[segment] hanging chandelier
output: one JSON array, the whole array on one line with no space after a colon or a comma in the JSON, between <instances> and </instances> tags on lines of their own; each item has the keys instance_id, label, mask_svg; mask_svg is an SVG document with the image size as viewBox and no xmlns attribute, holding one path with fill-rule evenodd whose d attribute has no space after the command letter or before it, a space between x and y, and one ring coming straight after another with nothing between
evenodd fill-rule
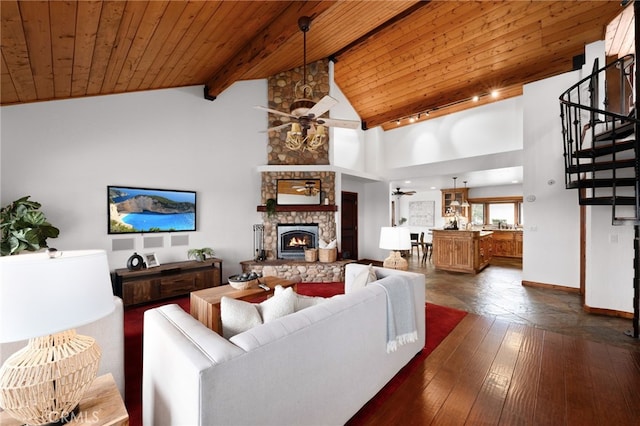
<instances>
[{"instance_id":1,"label":"hanging chandelier","mask_svg":"<svg viewBox=\"0 0 640 426\"><path fill-rule=\"evenodd\" d=\"M285 143L286 147L291 150L304 151L310 151L314 152L324 145L327 138L325 127L321 125L315 126L314 130L312 126L306 127L298 123L292 123L291 130L287 132Z\"/></svg>"}]
</instances>

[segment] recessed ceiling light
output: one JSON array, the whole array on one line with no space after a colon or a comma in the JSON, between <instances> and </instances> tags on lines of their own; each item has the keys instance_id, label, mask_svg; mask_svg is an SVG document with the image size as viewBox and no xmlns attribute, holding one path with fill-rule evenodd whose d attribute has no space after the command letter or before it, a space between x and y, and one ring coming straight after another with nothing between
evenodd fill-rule
<instances>
[{"instance_id":1,"label":"recessed ceiling light","mask_svg":"<svg viewBox=\"0 0 640 426\"><path fill-rule=\"evenodd\" d=\"M405 180L404 182L405 184L409 184L412 182L409 180Z\"/></svg>"}]
</instances>

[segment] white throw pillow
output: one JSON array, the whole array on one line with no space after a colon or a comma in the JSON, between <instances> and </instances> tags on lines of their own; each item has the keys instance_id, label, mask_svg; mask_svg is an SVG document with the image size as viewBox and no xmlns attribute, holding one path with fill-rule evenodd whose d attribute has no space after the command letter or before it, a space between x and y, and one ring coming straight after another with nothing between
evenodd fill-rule
<instances>
[{"instance_id":1,"label":"white throw pillow","mask_svg":"<svg viewBox=\"0 0 640 426\"><path fill-rule=\"evenodd\" d=\"M294 308L296 312L303 309L316 305L323 302L327 300L326 298L315 296L309 296L301 295L297 294L296 299L295 308Z\"/></svg>"},{"instance_id":2,"label":"white throw pillow","mask_svg":"<svg viewBox=\"0 0 640 426\"><path fill-rule=\"evenodd\" d=\"M376 281L377 277L371 263L367 268L362 269L356 276L352 282L350 287L350 291L353 291L364 288L368 283Z\"/></svg>"},{"instance_id":3,"label":"white throw pillow","mask_svg":"<svg viewBox=\"0 0 640 426\"><path fill-rule=\"evenodd\" d=\"M295 296L294 312L298 312L298 311L306 308L323 302L327 300L326 298L315 296L308 296L297 294L294 290L293 293ZM281 286L277 285L274 291L274 296L286 290Z\"/></svg>"},{"instance_id":4,"label":"white throw pillow","mask_svg":"<svg viewBox=\"0 0 640 426\"><path fill-rule=\"evenodd\" d=\"M261 315L263 323L267 323L283 316L293 313L295 308L296 294L291 287L289 287L280 291L274 291L274 295L270 298L257 305L257 308Z\"/></svg>"},{"instance_id":5,"label":"white throw pillow","mask_svg":"<svg viewBox=\"0 0 640 426\"><path fill-rule=\"evenodd\" d=\"M220 306L223 337L227 339L237 334L245 331L255 326L262 324L262 319L256 305L251 303L223 296L221 300Z\"/></svg>"}]
</instances>

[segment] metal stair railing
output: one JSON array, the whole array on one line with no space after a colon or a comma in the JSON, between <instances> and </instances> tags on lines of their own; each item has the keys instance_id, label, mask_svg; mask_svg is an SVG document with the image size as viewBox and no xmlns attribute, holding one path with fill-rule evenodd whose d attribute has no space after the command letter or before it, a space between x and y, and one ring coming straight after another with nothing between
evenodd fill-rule
<instances>
[{"instance_id":1,"label":"metal stair railing","mask_svg":"<svg viewBox=\"0 0 640 426\"><path fill-rule=\"evenodd\" d=\"M564 149L565 188L579 188L579 204L588 205L612 205L612 223L616 225L630 223L636 225L640 223L640 193L638 160L640 151L638 139L630 139L631 135L638 134L640 125L635 108L630 109L627 105L634 105L632 85L626 82L633 75L635 63L634 55L627 55L599 69L595 60L592 74L573 85L560 96L561 117ZM610 107L604 75L608 73L610 82L612 73L617 73L617 83L619 87L619 105L615 105L616 109ZM628 217L618 216L618 208L625 208L634 212ZM606 97L600 102L603 85Z\"/></svg>"}]
</instances>

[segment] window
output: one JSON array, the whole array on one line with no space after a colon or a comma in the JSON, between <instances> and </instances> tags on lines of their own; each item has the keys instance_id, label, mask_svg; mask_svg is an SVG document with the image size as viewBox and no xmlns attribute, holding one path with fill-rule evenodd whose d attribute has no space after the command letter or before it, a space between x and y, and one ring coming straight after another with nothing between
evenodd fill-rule
<instances>
[{"instance_id":1,"label":"window","mask_svg":"<svg viewBox=\"0 0 640 426\"><path fill-rule=\"evenodd\" d=\"M515 203L488 203L489 219L489 223L493 225L505 224L512 225L516 222L515 211Z\"/></svg>"},{"instance_id":2,"label":"window","mask_svg":"<svg viewBox=\"0 0 640 426\"><path fill-rule=\"evenodd\" d=\"M482 225L485 223L484 218L484 204L482 203L471 203L471 223L474 225Z\"/></svg>"},{"instance_id":3,"label":"window","mask_svg":"<svg viewBox=\"0 0 640 426\"><path fill-rule=\"evenodd\" d=\"M497 197L495 198L470 199L471 209L471 220L472 224L477 226L484 225L497 225L499 224L512 226L523 224L523 220L522 197Z\"/></svg>"}]
</instances>

